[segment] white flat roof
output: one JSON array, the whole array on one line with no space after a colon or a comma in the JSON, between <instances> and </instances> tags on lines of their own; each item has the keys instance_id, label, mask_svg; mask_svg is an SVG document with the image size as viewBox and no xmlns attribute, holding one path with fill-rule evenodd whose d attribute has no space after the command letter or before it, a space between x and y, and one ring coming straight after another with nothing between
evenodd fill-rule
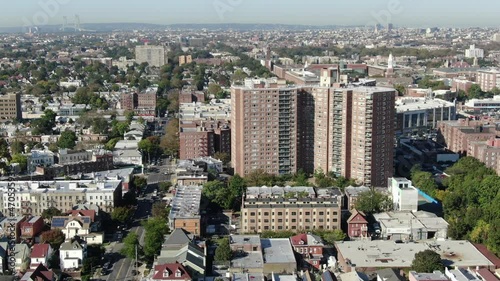
<instances>
[{"instance_id":1,"label":"white flat roof","mask_svg":"<svg viewBox=\"0 0 500 281\"><path fill-rule=\"evenodd\" d=\"M403 113L409 111L429 110L430 109L448 107L454 107L455 105L454 103L439 99L434 99L420 98L417 97L413 98L396 99L396 108L398 113Z\"/></svg>"},{"instance_id":2,"label":"white flat roof","mask_svg":"<svg viewBox=\"0 0 500 281\"><path fill-rule=\"evenodd\" d=\"M410 267L416 253L429 249L435 251L441 255L445 266L471 267L478 266L490 266L493 264L473 246L470 242L461 240L430 241L403 243L396 243L392 241L382 240L374 240L372 241L352 241L336 242L335 245L344 259L349 259L352 267L395 267L406 268Z\"/></svg>"}]
</instances>

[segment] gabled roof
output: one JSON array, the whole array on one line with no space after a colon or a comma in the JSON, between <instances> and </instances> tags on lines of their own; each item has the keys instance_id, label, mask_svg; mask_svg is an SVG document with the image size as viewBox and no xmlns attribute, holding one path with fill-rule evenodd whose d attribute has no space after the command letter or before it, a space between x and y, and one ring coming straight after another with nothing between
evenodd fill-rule
<instances>
[{"instance_id":1,"label":"gabled roof","mask_svg":"<svg viewBox=\"0 0 500 281\"><path fill-rule=\"evenodd\" d=\"M75 217L78 216L90 217L91 218L91 222L94 222L95 220L96 211L94 210L71 210L68 214L71 216Z\"/></svg>"},{"instance_id":2,"label":"gabled roof","mask_svg":"<svg viewBox=\"0 0 500 281\"><path fill-rule=\"evenodd\" d=\"M35 244L33 247L31 254L31 258L42 258L46 257L49 251L50 244Z\"/></svg>"},{"instance_id":3,"label":"gabled roof","mask_svg":"<svg viewBox=\"0 0 500 281\"><path fill-rule=\"evenodd\" d=\"M291 243L293 246L300 245L307 245L307 234L303 233L301 234L300 234L290 237Z\"/></svg>"},{"instance_id":4,"label":"gabled roof","mask_svg":"<svg viewBox=\"0 0 500 281\"><path fill-rule=\"evenodd\" d=\"M83 248L81 244L77 241L76 240L72 242L66 242L62 244L61 243L60 250L83 250Z\"/></svg>"},{"instance_id":5,"label":"gabled roof","mask_svg":"<svg viewBox=\"0 0 500 281\"><path fill-rule=\"evenodd\" d=\"M356 217L357 219L356 223L368 223L368 222L364 213L353 208L351 216L348 218L347 223L349 223L355 219Z\"/></svg>"},{"instance_id":6,"label":"gabled roof","mask_svg":"<svg viewBox=\"0 0 500 281\"><path fill-rule=\"evenodd\" d=\"M156 265L154 269L154 274L152 279L155 280L190 280L191 278L187 271L182 264L178 263L170 263L166 264ZM168 277L164 277L164 273L167 271L168 273ZM181 274L179 278L175 274L179 272Z\"/></svg>"},{"instance_id":7,"label":"gabled roof","mask_svg":"<svg viewBox=\"0 0 500 281\"><path fill-rule=\"evenodd\" d=\"M183 245L187 244L191 242L191 240L185 230L181 228L177 228L167 237L164 243L164 246L168 247L170 245Z\"/></svg>"},{"instance_id":8,"label":"gabled roof","mask_svg":"<svg viewBox=\"0 0 500 281\"><path fill-rule=\"evenodd\" d=\"M42 264L40 263L36 268L32 269L30 269L22 276L21 281L53 281L55 276L54 273Z\"/></svg>"}]
</instances>

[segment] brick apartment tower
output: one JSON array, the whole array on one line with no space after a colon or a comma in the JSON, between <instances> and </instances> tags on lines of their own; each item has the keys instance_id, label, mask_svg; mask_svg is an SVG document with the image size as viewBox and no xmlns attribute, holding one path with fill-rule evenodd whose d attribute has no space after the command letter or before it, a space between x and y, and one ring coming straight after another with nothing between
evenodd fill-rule
<instances>
[{"instance_id":1,"label":"brick apartment tower","mask_svg":"<svg viewBox=\"0 0 500 281\"><path fill-rule=\"evenodd\" d=\"M355 179L368 186L386 186L388 178L393 175L394 124L395 114L395 91L389 88L371 87L343 87L337 84L333 87L257 88L233 87L232 92L232 115L231 126L232 164L237 174L245 175L256 169L261 169L272 174L294 173L301 169L307 172L312 172L317 169Z\"/></svg>"}]
</instances>

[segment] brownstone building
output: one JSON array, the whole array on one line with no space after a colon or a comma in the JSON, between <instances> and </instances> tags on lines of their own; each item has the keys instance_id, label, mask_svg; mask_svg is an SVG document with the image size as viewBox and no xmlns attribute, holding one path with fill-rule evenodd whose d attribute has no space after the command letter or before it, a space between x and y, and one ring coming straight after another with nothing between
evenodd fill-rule
<instances>
[{"instance_id":1,"label":"brownstone building","mask_svg":"<svg viewBox=\"0 0 500 281\"><path fill-rule=\"evenodd\" d=\"M320 229L332 230L341 228L341 213L342 195L338 189L315 189L311 187L249 187L244 195L241 212L242 216L241 221L241 231L244 233L258 233L269 230L274 231L290 230L294 231Z\"/></svg>"},{"instance_id":2,"label":"brownstone building","mask_svg":"<svg viewBox=\"0 0 500 281\"><path fill-rule=\"evenodd\" d=\"M368 186L385 186L388 178L392 176L393 170L394 125L395 115L395 90L390 88L372 87L356 87L324 82L335 86L257 88L253 87L233 87L231 97L231 127L232 163L235 173L245 175L258 168L272 174L292 174L301 169L309 173L320 168L326 173L331 172L353 179Z\"/></svg>"}]
</instances>

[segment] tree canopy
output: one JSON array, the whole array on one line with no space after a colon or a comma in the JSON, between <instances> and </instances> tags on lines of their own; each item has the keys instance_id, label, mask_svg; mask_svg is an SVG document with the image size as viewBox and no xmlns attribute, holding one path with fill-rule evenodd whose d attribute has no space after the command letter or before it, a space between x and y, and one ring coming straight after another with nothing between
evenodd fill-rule
<instances>
[{"instance_id":1,"label":"tree canopy","mask_svg":"<svg viewBox=\"0 0 500 281\"><path fill-rule=\"evenodd\" d=\"M55 249L59 249L60 245L65 241L65 236L63 232L59 229L53 229L43 232L41 235L41 243L48 243Z\"/></svg>"},{"instance_id":2,"label":"tree canopy","mask_svg":"<svg viewBox=\"0 0 500 281\"><path fill-rule=\"evenodd\" d=\"M111 214L111 218L116 221L120 223L125 223L133 214L133 209L132 209L128 207L115 207L112 212Z\"/></svg>"},{"instance_id":3,"label":"tree canopy","mask_svg":"<svg viewBox=\"0 0 500 281\"><path fill-rule=\"evenodd\" d=\"M133 259L135 259L136 249L136 245L138 249L138 254L140 249L140 248L138 235L134 232L131 232L124 238L123 243L124 245L120 252L128 258Z\"/></svg>"},{"instance_id":4,"label":"tree canopy","mask_svg":"<svg viewBox=\"0 0 500 281\"><path fill-rule=\"evenodd\" d=\"M166 219L158 217L154 217L142 222L145 230L144 245L144 253L147 258L151 260L158 254L162 246L164 239L164 235L168 233L169 231Z\"/></svg>"},{"instance_id":5,"label":"tree canopy","mask_svg":"<svg viewBox=\"0 0 500 281\"><path fill-rule=\"evenodd\" d=\"M64 213L60 210L54 207L50 207L42 211L42 218L46 220L50 220L55 216L62 216L63 214Z\"/></svg>"},{"instance_id":6,"label":"tree canopy","mask_svg":"<svg viewBox=\"0 0 500 281\"><path fill-rule=\"evenodd\" d=\"M59 148L68 149L73 149L76 145L77 137L75 132L74 131L66 130L62 132L58 140L57 144Z\"/></svg>"},{"instance_id":7,"label":"tree canopy","mask_svg":"<svg viewBox=\"0 0 500 281\"><path fill-rule=\"evenodd\" d=\"M231 260L232 256L232 251L230 247L229 240L228 238L223 238L225 239L220 240L216 249L215 252L214 260L217 262L226 262Z\"/></svg>"},{"instance_id":8,"label":"tree canopy","mask_svg":"<svg viewBox=\"0 0 500 281\"><path fill-rule=\"evenodd\" d=\"M392 202L388 196L382 193L378 192L374 190L363 192L359 194L355 204L356 209L365 213L368 214L378 213L383 211L387 211L392 209Z\"/></svg>"},{"instance_id":9,"label":"tree canopy","mask_svg":"<svg viewBox=\"0 0 500 281\"><path fill-rule=\"evenodd\" d=\"M411 267L413 271L419 272L423 272L430 273L436 271L434 270L441 271L445 268L444 267L441 257L439 254L431 250L426 250L416 253Z\"/></svg>"}]
</instances>

